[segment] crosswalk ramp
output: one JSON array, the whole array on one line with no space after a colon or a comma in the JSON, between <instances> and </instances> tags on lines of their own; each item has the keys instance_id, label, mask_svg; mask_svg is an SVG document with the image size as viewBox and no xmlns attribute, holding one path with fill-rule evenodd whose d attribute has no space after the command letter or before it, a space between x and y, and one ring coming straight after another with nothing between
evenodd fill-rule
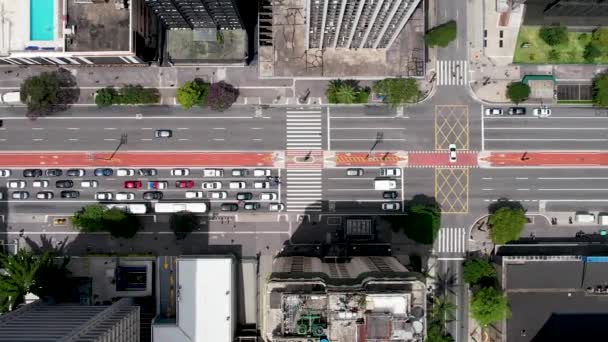
<instances>
[{"instance_id":1,"label":"crosswalk ramp","mask_svg":"<svg viewBox=\"0 0 608 342\"><path fill-rule=\"evenodd\" d=\"M435 249L439 257L462 257L466 251L466 229L457 227L450 227L448 228L442 228L439 230L438 237L436 241Z\"/></svg>"},{"instance_id":2,"label":"crosswalk ramp","mask_svg":"<svg viewBox=\"0 0 608 342\"><path fill-rule=\"evenodd\" d=\"M286 174L287 178L286 185L286 207L287 211L293 211L302 212L313 211L317 212L322 210L322 169L318 168L317 169L305 168L304 169L286 168Z\"/></svg>"},{"instance_id":3,"label":"crosswalk ramp","mask_svg":"<svg viewBox=\"0 0 608 342\"><path fill-rule=\"evenodd\" d=\"M463 60L436 60L436 74L437 85L442 86L453 86L466 85L468 76L468 65L467 61Z\"/></svg>"},{"instance_id":4,"label":"crosswalk ramp","mask_svg":"<svg viewBox=\"0 0 608 342\"><path fill-rule=\"evenodd\" d=\"M287 143L286 150L322 150L322 114L321 109L308 109L306 110L288 110L286 113L286 125Z\"/></svg>"}]
</instances>

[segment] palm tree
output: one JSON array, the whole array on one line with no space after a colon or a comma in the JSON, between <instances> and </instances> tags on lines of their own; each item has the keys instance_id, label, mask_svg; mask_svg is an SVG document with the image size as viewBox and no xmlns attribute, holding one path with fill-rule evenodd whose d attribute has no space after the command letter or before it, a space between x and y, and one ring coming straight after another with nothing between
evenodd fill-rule
<instances>
[{"instance_id":1,"label":"palm tree","mask_svg":"<svg viewBox=\"0 0 608 342\"><path fill-rule=\"evenodd\" d=\"M351 104L355 102L356 94L357 96L356 91L350 84L345 83L338 87L336 94L339 103L347 104Z\"/></svg>"},{"instance_id":2,"label":"palm tree","mask_svg":"<svg viewBox=\"0 0 608 342\"><path fill-rule=\"evenodd\" d=\"M29 292L35 283L36 274L40 266L39 260L34 257L32 253L21 250L16 253L18 254L8 256L4 255L0 256L0 265L6 272L0 275L0 301L2 306L0 310L7 311L15 307L24 301L24 296Z\"/></svg>"},{"instance_id":3,"label":"palm tree","mask_svg":"<svg viewBox=\"0 0 608 342\"><path fill-rule=\"evenodd\" d=\"M338 103L338 99L336 94L338 93L340 87L344 84L342 80L338 79L336 80L330 80L325 92L325 94L328 99L330 103Z\"/></svg>"},{"instance_id":4,"label":"palm tree","mask_svg":"<svg viewBox=\"0 0 608 342\"><path fill-rule=\"evenodd\" d=\"M443 321L448 321L452 320L452 314L457 308L457 306L448 300L447 296L443 296L435 297L434 298L431 310L431 318Z\"/></svg>"}]
</instances>

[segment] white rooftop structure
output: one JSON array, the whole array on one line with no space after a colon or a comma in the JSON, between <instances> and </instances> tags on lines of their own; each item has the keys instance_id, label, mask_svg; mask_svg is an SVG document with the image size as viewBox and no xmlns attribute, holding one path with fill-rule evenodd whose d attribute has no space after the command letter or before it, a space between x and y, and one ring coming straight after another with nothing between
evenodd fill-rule
<instances>
[{"instance_id":1,"label":"white rooftop structure","mask_svg":"<svg viewBox=\"0 0 608 342\"><path fill-rule=\"evenodd\" d=\"M159 342L169 341L176 342L201 342L205 341L224 342L232 342L236 325L235 260L231 257L183 257L177 260L177 313L175 322L168 323L159 321L155 321L153 325L153 342Z\"/></svg>"}]
</instances>

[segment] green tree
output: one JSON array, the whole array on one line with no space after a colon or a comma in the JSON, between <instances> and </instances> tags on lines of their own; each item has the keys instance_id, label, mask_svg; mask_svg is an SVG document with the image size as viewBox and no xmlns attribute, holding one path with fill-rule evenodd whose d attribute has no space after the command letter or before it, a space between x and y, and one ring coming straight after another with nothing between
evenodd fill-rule
<instances>
[{"instance_id":1,"label":"green tree","mask_svg":"<svg viewBox=\"0 0 608 342\"><path fill-rule=\"evenodd\" d=\"M496 270L488 260L479 258L473 258L465 261L463 267L463 279L466 283L471 284L476 284L484 278L492 278L496 277Z\"/></svg>"},{"instance_id":2,"label":"green tree","mask_svg":"<svg viewBox=\"0 0 608 342\"><path fill-rule=\"evenodd\" d=\"M104 214L107 209L103 205L94 204L83 207L78 211L70 218L71 224L78 229L83 232L99 232L105 230Z\"/></svg>"},{"instance_id":3,"label":"green tree","mask_svg":"<svg viewBox=\"0 0 608 342\"><path fill-rule=\"evenodd\" d=\"M593 83L593 101L595 106L602 107L608 107L608 74L603 74L596 78Z\"/></svg>"},{"instance_id":4,"label":"green tree","mask_svg":"<svg viewBox=\"0 0 608 342\"><path fill-rule=\"evenodd\" d=\"M189 109L194 106L197 105L203 106L206 105L209 92L209 84L202 82L196 81L189 81L185 83L179 88L177 90L176 99L179 104L185 109Z\"/></svg>"},{"instance_id":5,"label":"green tree","mask_svg":"<svg viewBox=\"0 0 608 342\"><path fill-rule=\"evenodd\" d=\"M116 98L117 104L151 104L158 103L160 99L160 95L157 89L153 88L145 88L140 85L126 85L119 90L119 96Z\"/></svg>"},{"instance_id":6,"label":"green tree","mask_svg":"<svg viewBox=\"0 0 608 342\"><path fill-rule=\"evenodd\" d=\"M507 86L507 97L513 102L517 104L526 100L527 100L530 94L530 88L527 84L520 82L513 82Z\"/></svg>"},{"instance_id":7,"label":"green tree","mask_svg":"<svg viewBox=\"0 0 608 342\"><path fill-rule=\"evenodd\" d=\"M110 87L105 87L107 88L103 88L96 91L95 102L98 107L106 107L111 105L114 104L115 100L118 95L118 94L114 88Z\"/></svg>"},{"instance_id":8,"label":"green tree","mask_svg":"<svg viewBox=\"0 0 608 342\"><path fill-rule=\"evenodd\" d=\"M445 330L444 323L436 321L430 321L427 330L427 334L425 342L453 342L454 340Z\"/></svg>"},{"instance_id":9,"label":"green tree","mask_svg":"<svg viewBox=\"0 0 608 342\"><path fill-rule=\"evenodd\" d=\"M442 47L447 47L451 41L455 40L457 35L457 26L456 21L451 21L437 26L428 31L425 36L425 40L428 46L431 47L437 46Z\"/></svg>"},{"instance_id":10,"label":"green tree","mask_svg":"<svg viewBox=\"0 0 608 342\"><path fill-rule=\"evenodd\" d=\"M139 221L135 215L126 212L120 209L116 208L109 209L100 205L95 204L82 207L71 219L72 225L83 232L98 232L105 231L110 233L113 237L122 238L130 238L134 236L141 227Z\"/></svg>"},{"instance_id":11,"label":"green tree","mask_svg":"<svg viewBox=\"0 0 608 342\"><path fill-rule=\"evenodd\" d=\"M510 315L510 310L508 306L507 297L493 287L485 287L474 293L471 299L470 309L471 315L477 322L480 326L485 327L492 323L500 321L509 317Z\"/></svg>"},{"instance_id":12,"label":"green tree","mask_svg":"<svg viewBox=\"0 0 608 342\"><path fill-rule=\"evenodd\" d=\"M430 205L419 204L415 204L408 209L407 215L402 215L394 216L389 219L395 231L401 230L411 239L419 243L426 244L432 244L436 238L440 227L440 214L439 209Z\"/></svg>"},{"instance_id":13,"label":"green tree","mask_svg":"<svg viewBox=\"0 0 608 342\"><path fill-rule=\"evenodd\" d=\"M584 58L587 62L592 63L594 62L595 58L600 57L602 56L602 52L600 48L598 47L597 43L591 42L586 45L584 50L583 55Z\"/></svg>"},{"instance_id":14,"label":"green tree","mask_svg":"<svg viewBox=\"0 0 608 342\"><path fill-rule=\"evenodd\" d=\"M568 34L566 26L547 26L543 27L539 30L539 37L546 43L551 46L553 46L567 43L569 39L568 38Z\"/></svg>"},{"instance_id":15,"label":"green tree","mask_svg":"<svg viewBox=\"0 0 608 342\"><path fill-rule=\"evenodd\" d=\"M360 102L365 95L361 95L366 88L362 90L359 86L358 81L354 80L344 80L339 79L335 80L330 80L326 89L325 94L328 99L329 103L339 104L337 103L346 104L351 104L356 102ZM370 94L368 92L367 96ZM364 101L367 102L367 99Z\"/></svg>"},{"instance_id":16,"label":"green tree","mask_svg":"<svg viewBox=\"0 0 608 342\"><path fill-rule=\"evenodd\" d=\"M488 225L490 229L489 234L492 241L496 244L504 244L510 241L517 240L522 232L527 221L524 210L520 208L514 208L504 207L499 209L490 215L488 221Z\"/></svg>"},{"instance_id":17,"label":"green tree","mask_svg":"<svg viewBox=\"0 0 608 342\"><path fill-rule=\"evenodd\" d=\"M548 53L548 59L552 61L557 61L560 59L560 55L561 56L559 51L555 49L551 49Z\"/></svg>"},{"instance_id":18,"label":"green tree","mask_svg":"<svg viewBox=\"0 0 608 342\"><path fill-rule=\"evenodd\" d=\"M401 104L414 102L418 100L420 93L416 79L410 78L389 78L374 82L372 89L376 93L384 96L384 102L389 104L391 107L395 107Z\"/></svg>"},{"instance_id":19,"label":"green tree","mask_svg":"<svg viewBox=\"0 0 608 342\"><path fill-rule=\"evenodd\" d=\"M593 41L601 46L608 47L608 27L602 27L595 29L592 34L592 39Z\"/></svg>"},{"instance_id":20,"label":"green tree","mask_svg":"<svg viewBox=\"0 0 608 342\"><path fill-rule=\"evenodd\" d=\"M4 273L0 273L0 301L2 304L1 311L5 312L15 308L19 304L23 303L25 295L30 292L36 281L36 273L40 264L31 252L27 252L24 250L20 250L14 255L0 255L0 267L4 269Z\"/></svg>"},{"instance_id":21,"label":"green tree","mask_svg":"<svg viewBox=\"0 0 608 342\"><path fill-rule=\"evenodd\" d=\"M170 220L170 227L173 232L178 240L184 239L193 231L198 228L199 224L199 220L197 216L190 212L185 211L183 212L175 213L171 215Z\"/></svg>"},{"instance_id":22,"label":"green tree","mask_svg":"<svg viewBox=\"0 0 608 342\"><path fill-rule=\"evenodd\" d=\"M27 104L28 112L38 115L42 115L51 112L54 106L60 104L60 98L58 94L60 89L60 83L56 74L54 73L44 72L39 75L30 77L21 84L20 91L21 102Z\"/></svg>"},{"instance_id":23,"label":"green tree","mask_svg":"<svg viewBox=\"0 0 608 342\"><path fill-rule=\"evenodd\" d=\"M431 317L438 320L445 321L447 317L453 317L453 313L457 308L457 306L448 300L447 296L437 296L433 298L433 303L431 309Z\"/></svg>"}]
</instances>

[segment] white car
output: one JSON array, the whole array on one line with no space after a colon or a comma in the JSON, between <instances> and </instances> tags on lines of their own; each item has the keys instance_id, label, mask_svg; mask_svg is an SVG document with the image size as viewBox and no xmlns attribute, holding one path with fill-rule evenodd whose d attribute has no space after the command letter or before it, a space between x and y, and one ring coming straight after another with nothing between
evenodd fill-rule
<instances>
[{"instance_id":1,"label":"white car","mask_svg":"<svg viewBox=\"0 0 608 342\"><path fill-rule=\"evenodd\" d=\"M203 192L201 191L186 191L185 196L185 198L190 199L199 199L204 198L203 196Z\"/></svg>"},{"instance_id":2,"label":"white car","mask_svg":"<svg viewBox=\"0 0 608 342\"><path fill-rule=\"evenodd\" d=\"M135 198L135 194L130 192L120 192L116 194L115 198L117 201L121 201L134 200Z\"/></svg>"},{"instance_id":3,"label":"white car","mask_svg":"<svg viewBox=\"0 0 608 342\"><path fill-rule=\"evenodd\" d=\"M400 210L401 208L401 204L398 202L384 202L386 203L382 203L382 210L387 211L393 211Z\"/></svg>"},{"instance_id":4,"label":"white car","mask_svg":"<svg viewBox=\"0 0 608 342\"><path fill-rule=\"evenodd\" d=\"M5 169L1 169L0 172L0 177L7 177L11 176L11 170Z\"/></svg>"},{"instance_id":5,"label":"white car","mask_svg":"<svg viewBox=\"0 0 608 342\"><path fill-rule=\"evenodd\" d=\"M37 192L36 197L38 199L53 199L54 197L54 196L53 192L47 191Z\"/></svg>"},{"instance_id":6,"label":"white car","mask_svg":"<svg viewBox=\"0 0 608 342\"><path fill-rule=\"evenodd\" d=\"M254 188L258 189L269 188L270 188L270 182L264 181L262 182L254 182Z\"/></svg>"},{"instance_id":7,"label":"white car","mask_svg":"<svg viewBox=\"0 0 608 342\"><path fill-rule=\"evenodd\" d=\"M227 192L223 191L210 191L212 192L208 192L208 197L212 199L223 199L227 198Z\"/></svg>"},{"instance_id":8,"label":"white car","mask_svg":"<svg viewBox=\"0 0 608 342\"><path fill-rule=\"evenodd\" d=\"M551 116L551 109L544 107L540 107L542 108L534 108L533 111L533 115L539 117L539 118L543 118Z\"/></svg>"},{"instance_id":9,"label":"white car","mask_svg":"<svg viewBox=\"0 0 608 342\"><path fill-rule=\"evenodd\" d=\"M221 189L222 187L222 183L220 182L203 182L202 184L202 188L205 189Z\"/></svg>"},{"instance_id":10,"label":"white car","mask_svg":"<svg viewBox=\"0 0 608 342\"><path fill-rule=\"evenodd\" d=\"M190 170L186 168L177 168L171 170L171 175L174 176L187 176L190 174Z\"/></svg>"},{"instance_id":11,"label":"white car","mask_svg":"<svg viewBox=\"0 0 608 342\"><path fill-rule=\"evenodd\" d=\"M10 188L25 188L26 186L26 182L21 180L12 180L7 182L7 187Z\"/></svg>"},{"instance_id":12,"label":"white car","mask_svg":"<svg viewBox=\"0 0 608 342\"><path fill-rule=\"evenodd\" d=\"M381 176L390 177L397 177L401 176L401 169L399 168L381 168L380 171Z\"/></svg>"},{"instance_id":13,"label":"white car","mask_svg":"<svg viewBox=\"0 0 608 342\"><path fill-rule=\"evenodd\" d=\"M485 111L485 115L490 116L498 115L502 115L503 114L503 110L499 108L486 108Z\"/></svg>"},{"instance_id":14,"label":"white car","mask_svg":"<svg viewBox=\"0 0 608 342\"><path fill-rule=\"evenodd\" d=\"M11 197L14 199L28 199L29 197L29 192L25 191L16 191L12 193Z\"/></svg>"},{"instance_id":15,"label":"white car","mask_svg":"<svg viewBox=\"0 0 608 342\"><path fill-rule=\"evenodd\" d=\"M40 180L38 181L34 181L32 184L33 187L36 188L45 188L49 186L49 181L47 180Z\"/></svg>"},{"instance_id":16,"label":"white car","mask_svg":"<svg viewBox=\"0 0 608 342\"><path fill-rule=\"evenodd\" d=\"M271 170L269 169L255 169L253 173L254 177L261 177L270 176L271 174Z\"/></svg>"},{"instance_id":17,"label":"white car","mask_svg":"<svg viewBox=\"0 0 608 342\"><path fill-rule=\"evenodd\" d=\"M238 182L230 182L229 184L229 188L232 189L239 189L244 188L246 187L246 183L241 181L236 181Z\"/></svg>"},{"instance_id":18,"label":"white car","mask_svg":"<svg viewBox=\"0 0 608 342\"><path fill-rule=\"evenodd\" d=\"M276 193L261 193L260 196L260 200L265 201L269 201L276 200L278 197Z\"/></svg>"},{"instance_id":19,"label":"white car","mask_svg":"<svg viewBox=\"0 0 608 342\"><path fill-rule=\"evenodd\" d=\"M233 177L246 177L249 173L249 171L245 169L233 169L231 173Z\"/></svg>"},{"instance_id":20,"label":"white car","mask_svg":"<svg viewBox=\"0 0 608 342\"><path fill-rule=\"evenodd\" d=\"M203 172L203 177L222 177L223 175L223 170L221 169L204 169Z\"/></svg>"},{"instance_id":21,"label":"white car","mask_svg":"<svg viewBox=\"0 0 608 342\"><path fill-rule=\"evenodd\" d=\"M121 168L116 171L116 175L120 177L133 176L135 175L135 170L133 169L127 169Z\"/></svg>"},{"instance_id":22,"label":"white car","mask_svg":"<svg viewBox=\"0 0 608 342\"><path fill-rule=\"evenodd\" d=\"M95 194L95 199L98 200L112 200L113 196L114 195L110 192L99 192Z\"/></svg>"},{"instance_id":23,"label":"white car","mask_svg":"<svg viewBox=\"0 0 608 342\"><path fill-rule=\"evenodd\" d=\"M452 162L456 162L457 160L456 149L456 145L454 144L450 144L449 147L449 161Z\"/></svg>"},{"instance_id":24,"label":"white car","mask_svg":"<svg viewBox=\"0 0 608 342\"><path fill-rule=\"evenodd\" d=\"M284 209L284 205L281 203L272 203L270 204L269 205L269 211L280 211Z\"/></svg>"},{"instance_id":25,"label":"white car","mask_svg":"<svg viewBox=\"0 0 608 342\"><path fill-rule=\"evenodd\" d=\"M80 184L82 188L97 188L99 183L95 180L88 180L84 181L80 181L82 182Z\"/></svg>"}]
</instances>

